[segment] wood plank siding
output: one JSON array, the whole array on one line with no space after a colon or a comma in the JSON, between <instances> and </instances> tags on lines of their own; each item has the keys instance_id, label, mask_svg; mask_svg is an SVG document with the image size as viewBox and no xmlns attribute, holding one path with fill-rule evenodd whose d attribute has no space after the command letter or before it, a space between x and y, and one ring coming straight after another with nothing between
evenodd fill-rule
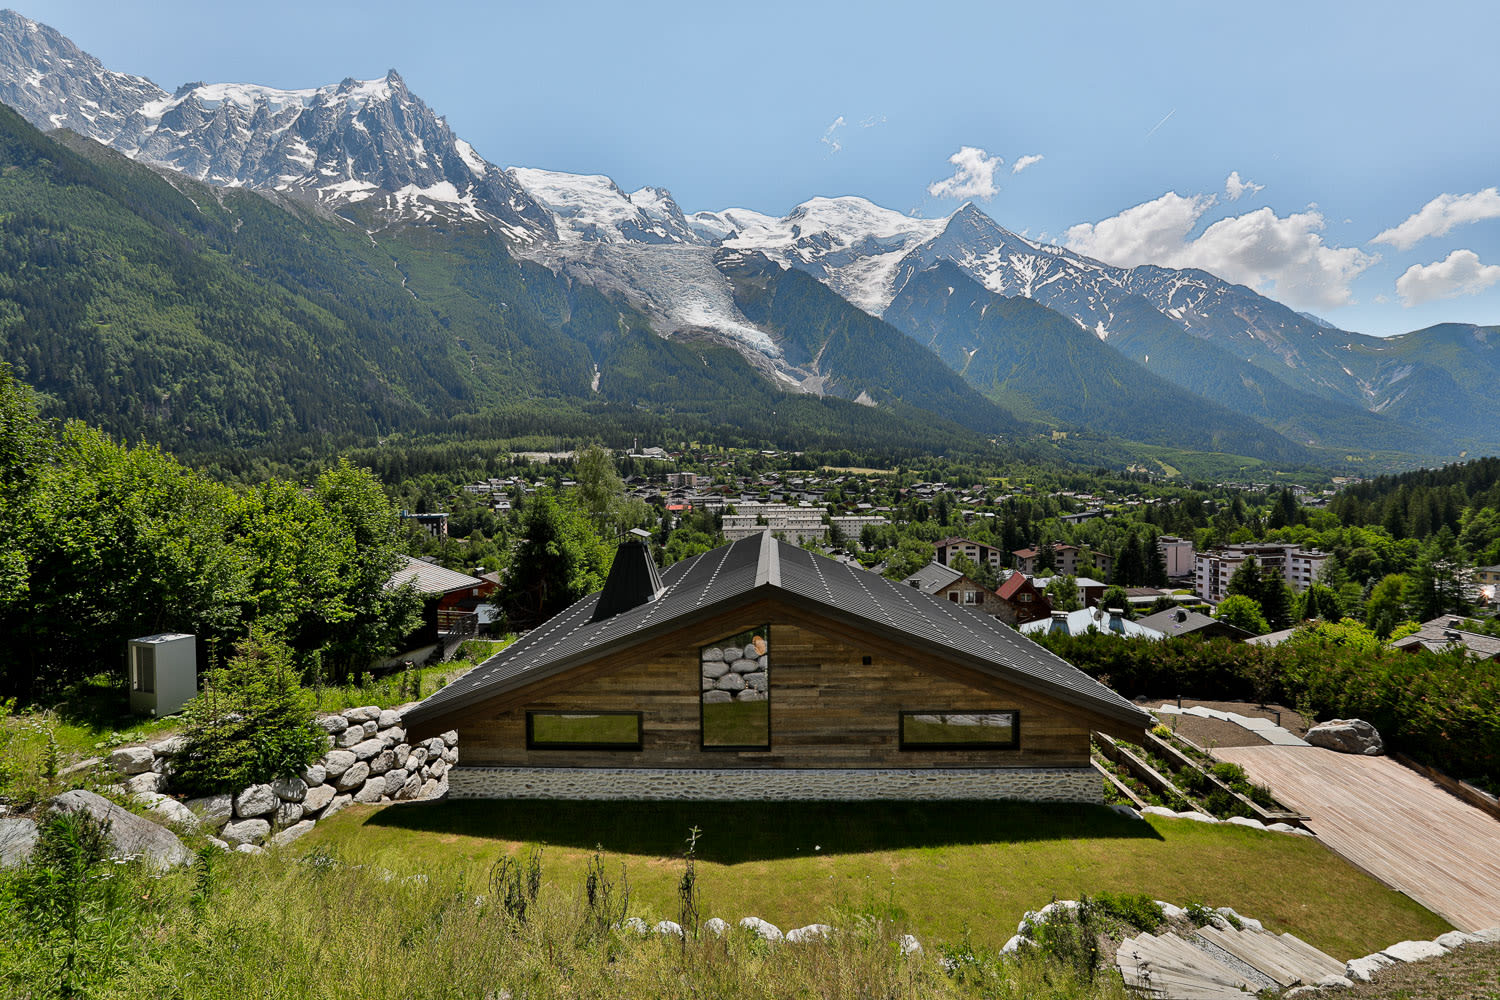
<instances>
[{"instance_id":1,"label":"wood plank siding","mask_svg":"<svg viewBox=\"0 0 1500 1000\"><path fill-rule=\"evenodd\" d=\"M1121 730L1121 724L1014 683L890 642L863 636L846 626L772 601L733 616L686 626L666 639L621 653L611 662L593 662L479 706L459 719L465 766L761 768L1087 767L1090 729ZM770 751L702 750L700 744L700 648L769 622ZM901 751L897 724L901 711L974 712L988 710L1019 711L1019 749ZM642 746L639 751L527 750L526 711L642 712Z\"/></svg>"}]
</instances>

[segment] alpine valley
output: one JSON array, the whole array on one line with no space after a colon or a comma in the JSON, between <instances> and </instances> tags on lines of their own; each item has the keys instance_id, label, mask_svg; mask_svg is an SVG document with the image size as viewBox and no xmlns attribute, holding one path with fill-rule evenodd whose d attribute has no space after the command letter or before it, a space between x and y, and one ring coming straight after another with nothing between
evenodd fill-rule
<instances>
[{"instance_id":1,"label":"alpine valley","mask_svg":"<svg viewBox=\"0 0 1500 1000\"><path fill-rule=\"evenodd\" d=\"M50 27L0 11L0 102L0 186L0 356L40 393L49 411L183 450L501 427L512 433L634 431L670 426L761 445L1051 450L1076 460L1123 460L1145 446L1224 454L1283 465L1393 467L1500 449L1500 328L1447 324L1384 339L1336 329L1205 271L1116 267L1011 233L970 203L943 219L913 218L855 197L812 198L780 218L742 209L686 214L662 187L625 192L608 178L494 165L466 142L397 75L303 90L191 82L170 93L146 79L109 70Z\"/></svg>"}]
</instances>

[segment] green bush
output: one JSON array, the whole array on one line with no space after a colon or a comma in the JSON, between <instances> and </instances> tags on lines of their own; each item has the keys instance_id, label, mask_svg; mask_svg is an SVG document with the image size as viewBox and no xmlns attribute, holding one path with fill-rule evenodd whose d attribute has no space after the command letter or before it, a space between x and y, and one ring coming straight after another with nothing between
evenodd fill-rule
<instances>
[{"instance_id":1,"label":"green bush","mask_svg":"<svg viewBox=\"0 0 1500 1000\"><path fill-rule=\"evenodd\" d=\"M208 673L202 693L187 705L183 747L173 755L171 781L173 789L193 796L235 790L293 775L319 758L326 748L325 733L313 723L312 695L301 687L285 646L271 640L246 642L228 666Z\"/></svg>"},{"instance_id":2,"label":"green bush","mask_svg":"<svg viewBox=\"0 0 1500 1000\"><path fill-rule=\"evenodd\" d=\"M1104 891L1092 897L1094 904L1106 914L1124 922L1141 931L1153 933L1163 924L1165 919L1160 906L1149 896L1145 894L1112 893Z\"/></svg>"}]
</instances>

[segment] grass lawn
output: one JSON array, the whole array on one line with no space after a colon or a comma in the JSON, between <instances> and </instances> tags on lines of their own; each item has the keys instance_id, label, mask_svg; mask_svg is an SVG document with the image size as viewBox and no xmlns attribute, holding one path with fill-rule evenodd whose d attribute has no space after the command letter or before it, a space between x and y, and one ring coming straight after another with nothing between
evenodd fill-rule
<instances>
[{"instance_id":1,"label":"grass lawn","mask_svg":"<svg viewBox=\"0 0 1500 1000\"><path fill-rule=\"evenodd\" d=\"M873 913L907 923L925 943L955 942L968 930L976 943L996 947L1012 935L1024 912L1051 900L1104 891L1148 894L1181 905L1198 901L1260 919L1273 931L1290 931L1340 959L1358 957L1400 940L1433 937L1451 928L1442 919L1355 869L1313 839L1182 820L1131 820L1100 807L994 803L663 803L464 801L347 809L297 842L298 851L329 850L352 862L377 864L402 874L436 867L465 869L483 884L495 859L544 843L544 881L554 892L578 893L594 846L601 845L612 873L625 863L632 890L631 911L648 919L676 918L676 890L684 838L692 825L700 828L698 879L702 917L758 915L785 929L832 918L837 910Z\"/></svg>"}]
</instances>

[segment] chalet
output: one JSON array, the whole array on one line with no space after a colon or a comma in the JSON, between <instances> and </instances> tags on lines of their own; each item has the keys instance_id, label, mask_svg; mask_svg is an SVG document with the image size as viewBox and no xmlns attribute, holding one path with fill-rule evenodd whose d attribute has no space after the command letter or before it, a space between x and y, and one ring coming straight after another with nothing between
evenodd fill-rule
<instances>
[{"instance_id":1,"label":"chalet","mask_svg":"<svg viewBox=\"0 0 1500 1000\"><path fill-rule=\"evenodd\" d=\"M1036 620L1050 618L1052 611L1051 604L1043 589L1037 586L1032 578L1018 571L1013 571L1000 585L996 594L997 598L1008 606L1010 614L996 616L1017 626Z\"/></svg>"},{"instance_id":2,"label":"chalet","mask_svg":"<svg viewBox=\"0 0 1500 1000\"><path fill-rule=\"evenodd\" d=\"M1253 637L1252 633L1231 624L1188 609L1177 608L1162 611L1138 620L1141 626L1160 632L1167 636L1196 635L1205 638L1228 638L1241 643Z\"/></svg>"},{"instance_id":3,"label":"chalet","mask_svg":"<svg viewBox=\"0 0 1500 1000\"><path fill-rule=\"evenodd\" d=\"M477 633L479 622L478 606L499 589L498 576L476 577L450 570L424 560L406 556L404 564L393 573L385 585L392 589L407 584L413 585L423 598L422 625L400 642L401 652L378 666L385 666L410 660L420 663L437 652L439 659L446 658L457 644Z\"/></svg>"},{"instance_id":4,"label":"chalet","mask_svg":"<svg viewBox=\"0 0 1500 1000\"><path fill-rule=\"evenodd\" d=\"M1099 802L1102 785L1090 764L1090 733L1099 731L1138 741L1153 718L1100 683L986 615L784 543L763 532L657 571L646 546L633 539L622 544L603 590L576 603L406 713L407 734L416 741L451 729L459 732L464 762L450 771L450 794L455 798L746 799L999 798Z\"/></svg>"},{"instance_id":5,"label":"chalet","mask_svg":"<svg viewBox=\"0 0 1500 1000\"><path fill-rule=\"evenodd\" d=\"M988 566L995 571L1001 568L1001 550L992 546L958 537L942 539L934 545L936 562L945 566L951 566L954 557L962 555L978 566Z\"/></svg>"},{"instance_id":6,"label":"chalet","mask_svg":"<svg viewBox=\"0 0 1500 1000\"><path fill-rule=\"evenodd\" d=\"M903 584L930 596L998 617L1012 626L1016 623L1008 617L1009 607L992 591L971 579L959 570L934 561L903 580Z\"/></svg>"},{"instance_id":7,"label":"chalet","mask_svg":"<svg viewBox=\"0 0 1500 1000\"><path fill-rule=\"evenodd\" d=\"M1464 630L1464 619L1449 616L1424 622L1418 631L1391 643L1391 647L1413 653L1424 649L1433 652L1442 652L1456 648L1463 648L1469 656L1482 660L1500 661L1500 637Z\"/></svg>"}]
</instances>

